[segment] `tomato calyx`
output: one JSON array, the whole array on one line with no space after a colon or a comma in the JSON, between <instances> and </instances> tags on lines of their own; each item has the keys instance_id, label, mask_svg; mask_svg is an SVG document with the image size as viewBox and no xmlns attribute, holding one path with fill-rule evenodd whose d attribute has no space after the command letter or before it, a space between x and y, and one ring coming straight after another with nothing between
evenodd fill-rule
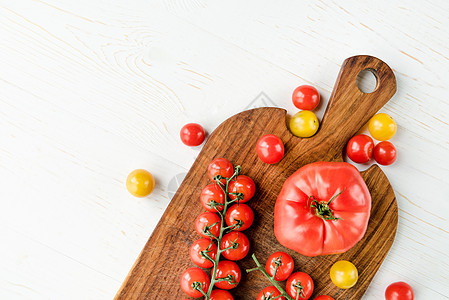
<instances>
[{"instance_id":1,"label":"tomato calyx","mask_svg":"<svg viewBox=\"0 0 449 300\"><path fill-rule=\"evenodd\" d=\"M203 287L201 282L196 281L191 284L193 285L191 285L193 290L197 290L198 291L206 297L207 297L206 293L203 291Z\"/></svg>"},{"instance_id":2,"label":"tomato calyx","mask_svg":"<svg viewBox=\"0 0 449 300\"><path fill-rule=\"evenodd\" d=\"M211 200L207 205L212 209L215 209L217 211L221 211L217 208L220 206L222 206L223 208L224 204L222 203L216 202L215 200Z\"/></svg>"},{"instance_id":3,"label":"tomato calyx","mask_svg":"<svg viewBox=\"0 0 449 300\"><path fill-rule=\"evenodd\" d=\"M226 277L218 278L214 281L218 282L225 281L229 284L232 285L236 285L240 282L237 281L235 276L231 274L228 274Z\"/></svg>"},{"instance_id":4,"label":"tomato calyx","mask_svg":"<svg viewBox=\"0 0 449 300\"><path fill-rule=\"evenodd\" d=\"M272 278L274 280L277 273L278 269L282 264L282 256L278 256L280 257L276 258L274 262L275 266L275 267Z\"/></svg>"},{"instance_id":5,"label":"tomato calyx","mask_svg":"<svg viewBox=\"0 0 449 300\"><path fill-rule=\"evenodd\" d=\"M218 237L217 237L212 233L210 229L216 225L220 223L218 222L216 222L208 226L207 225L203 227L203 228L202 232L206 235L210 237L211 239L215 239L218 240Z\"/></svg>"},{"instance_id":6,"label":"tomato calyx","mask_svg":"<svg viewBox=\"0 0 449 300\"><path fill-rule=\"evenodd\" d=\"M275 294L274 290L273 292L268 295L269 296L263 295L263 296L262 300L272 300L282 297L282 295L274 297L274 292Z\"/></svg>"},{"instance_id":7,"label":"tomato calyx","mask_svg":"<svg viewBox=\"0 0 449 300\"><path fill-rule=\"evenodd\" d=\"M237 239L233 240L235 241L230 241L231 245L231 246L228 247L220 250L222 252L227 251L225 250L237 249L239 247L239 243L237 243Z\"/></svg>"},{"instance_id":8,"label":"tomato calyx","mask_svg":"<svg viewBox=\"0 0 449 300\"><path fill-rule=\"evenodd\" d=\"M225 179L226 178L221 175L219 173L217 176L216 174L213 178L213 180L217 182L221 182L221 179Z\"/></svg>"},{"instance_id":9,"label":"tomato calyx","mask_svg":"<svg viewBox=\"0 0 449 300\"><path fill-rule=\"evenodd\" d=\"M342 218L336 217L333 214L332 210L329 206L334 199L346 190L345 188L344 190L340 192L331 198L328 202L322 201L319 202L313 195L309 196L308 201L312 199L309 206L310 208L315 210L315 215L325 220L342 220Z\"/></svg>"},{"instance_id":10,"label":"tomato calyx","mask_svg":"<svg viewBox=\"0 0 449 300\"><path fill-rule=\"evenodd\" d=\"M235 195L236 197L237 198L232 201L238 201L238 203L241 202L239 201L244 199L244 194L242 193L237 193L229 192L229 195Z\"/></svg>"},{"instance_id":11,"label":"tomato calyx","mask_svg":"<svg viewBox=\"0 0 449 300\"><path fill-rule=\"evenodd\" d=\"M228 181L235 180L236 176L241 172L241 166L236 166L234 169L234 174L229 178L223 177L223 176L219 174L214 176L213 179L217 184L225 186L225 183L222 182L223 179Z\"/></svg>"},{"instance_id":12,"label":"tomato calyx","mask_svg":"<svg viewBox=\"0 0 449 300\"><path fill-rule=\"evenodd\" d=\"M235 223L230 226L232 229L233 230L237 230L237 232L239 228L240 229L244 224L244 222L243 221L238 219L234 219L234 221Z\"/></svg>"},{"instance_id":13,"label":"tomato calyx","mask_svg":"<svg viewBox=\"0 0 449 300\"><path fill-rule=\"evenodd\" d=\"M213 263L215 263L214 259L207 253L211 253L212 251L211 246L212 248L213 243L211 242L207 248L201 251L200 250L200 254L203 258L207 259Z\"/></svg>"},{"instance_id":14,"label":"tomato calyx","mask_svg":"<svg viewBox=\"0 0 449 300\"><path fill-rule=\"evenodd\" d=\"M230 231L237 230L244 224L243 221L235 219L236 223L234 223L226 227L223 227L224 232L228 232Z\"/></svg>"},{"instance_id":15,"label":"tomato calyx","mask_svg":"<svg viewBox=\"0 0 449 300\"><path fill-rule=\"evenodd\" d=\"M305 298L306 296L304 290L304 288L302 284L299 281L291 286L295 287L297 289L296 298L295 300L297 300L300 298L298 297Z\"/></svg>"}]
</instances>

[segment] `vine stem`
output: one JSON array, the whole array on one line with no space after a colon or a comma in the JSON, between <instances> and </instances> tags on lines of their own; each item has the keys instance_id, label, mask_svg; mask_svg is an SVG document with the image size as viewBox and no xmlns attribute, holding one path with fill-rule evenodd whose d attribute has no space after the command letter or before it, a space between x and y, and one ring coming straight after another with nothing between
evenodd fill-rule
<instances>
[{"instance_id":1,"label":"vine stem","mask_svg":"<svg viewBox=\"0 0 449 300\"><path fill-rule=\"evenodd\" d=\"M220 212L221 222L220 233L217 239L217 254L215 259L213 268L211 274L211 279L209 288L207 293L205 296L206 300L209 300L214 286L218 280L216 279L217 267L220 260L221 253L226 250L221 249L221 244L222 238L224 233L229 227L224 226L225 222L225 216L229 205L236 201L237 198L233 200L230 200L228 192L229 192L229 184L239 173L241 169L240 166L236 166L234 173L230 178L226 178L226 184L224 185L221 181L222 178L217 178L216 183L223 191L225 195L225 201L222 212Z\"/></svg>"},{"instance_id":2,"label":"vine stem","mask_svg":"<svg viewBox=\"0 0 449 300\"><path fill-rule=\"evenodd\" d=\"M270 276L263 266L260 264L255 255L256 254L252 254L252 258L256 264L258 266L255 268L246 270L247 273L258 270L261 271L278 290L281 294L283 296L287 299L290 300L296 300L289 295L287 293L279 284L274 278L276 276Z\"/></svg>"}]
</instances>

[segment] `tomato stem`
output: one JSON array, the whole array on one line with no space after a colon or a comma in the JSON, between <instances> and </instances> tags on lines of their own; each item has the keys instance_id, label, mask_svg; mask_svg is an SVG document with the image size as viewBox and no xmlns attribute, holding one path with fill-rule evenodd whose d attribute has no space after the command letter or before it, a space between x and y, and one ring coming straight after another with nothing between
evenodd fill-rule
<instances>
[{"instance_id":1,"label":"tomato stem","mask_svg":"<svg viewBox=\"0 0 449 300\"><path fill-rule=\"evenodd\" d=\"M277 275L278 268L281 266L282 262L282 256L279 256L279 257L275 259L274 264L275 262L275 269L273 274L272 279L275 279L276 273Z\"/></svg>"},{"instance_id":2,"label":"tomato stem","mask_svg":"<svg viewBox=\"0 0 449 300\"><path fill-rule=\"evenodd\" d=\"M231 249L237 249L239 245L237 242L237 239L233 240L235 241L231 241L231 246L228 247L223 249L219 250L220 252L224 252Z\"/></svg>"},{"instance_id":3,"label":"tomato stem","mask_svg":"<svg viewBox=\"0 0 449 300\"><path fill-rule=\"evenodd\" d=\"M204 250L200 251L200 253L202 257L207 259L213 263L214 263L214 261L210 255L208 253L212 252L213 251L209 248L211 248L213 244L212 240L208 247Z\"/></svg>"},{"instance_id":4,"label":"tomato stem","mask_svg":"<svg viewBox=\"0 0 449 300\"><path fill-rule=\"evenodd\" d=\"M214 286L216 282L222 281L226 281L230 284L234 285L238 284L235 277L231 275L229 275L223 278L216 278L217 274L217 270L218 264L220 260L221 253L227 250L236 249L239 245L235 241L230 243L233 245L227 248L221 249L221 244L222 238L224 234L227 230L232 229L238 228L241 226L240 223L233 224L229 226L225 226L225 216L228 208L231 203L238 201L243 199L243 194L239 193L229 193L229 183L237 177L241 170L241 166L236 166L234 169L234 174L229 178L222 177L221 175L216 175L214 178L216 185L220 187L225 195L225 201L222 205L223 209L221 212L217 210L219 213L221 220L220 232L218 237L213 236L217 242L217 254L215 260L212 260L214 265L211 274L211 280L209 288L207 294L204 294L206 300L209 300ZM238 196L232 201L229 196L231 194ZM226 183L222 182L222 178L226 180ZM206 253L205 255L210 256Z\"/></svg>"},{"instance_id":5,"label":"tomato stem","mask_svg":"<svg viewBox=\"0 0 449 300\"><path fill-rule=\"evenodd\" d=\"M304 298L305 298L305 295L304 288L300 282L297 283L292 286L296 287L296 299L294 300L299 300L299 297Z\"/></svg>"},{"instance_id":6,"label":"tomato stem","mask_svg":"<svg viewBox=\"0 0 449 300\"><path fill-rule=\"evenodd\" d=\"M193 289L198 291L201 292L208 300L206 293L203 291L202 284L203 283L199 282L196 281L192 283L192 287Z\"/></svg>"},{"instance_id":7,"label":"tomato stem","mask_svg":"<svg viewBox=\"0 0 449 300\"><path fill-rule=\"evenodd\" d=\"M222 203L217 202L214 200L213 200L209 202L208 205L211 209L215 209L217 211L221 211L217 208L220 206L224 206L224 204Z\"/></svg>"},{"instance_id":8,"label":"tomato stem","mask_svg":"<svg viewBox=\"0 0 449 300\"><path fill-rule=\"evenodd\" d=\"M270 276L263 266L260 264L255 255L256 254L252 254L252 258L256 264L257 266L256 268L248 269L245 271L248 273L258 270L261 271L278 290L281 294L281 296L282 296L289 300L296 300L289 295L287 293L279 284L274 278L274 276Z\"/></svg>"},{"instance_id":9,"label":"tomato stem","mask_svg":"<svg viewBox=\"0 0 449 300\"><path fill-rule=\"evenodd\" d=\"M234 275L233 275L230 274L225 277L216 279L216 282L226 281L227 282L230 284L234 285L238 284Z\"/></svg>"},{"instance_id":10,"label":"tomato stem","mask_svg":"<svg viewBox=\"0 0 449 300\"><path fill-rule=\"evenodd\" d=\"M274 291L268 295L268 297L264 295L263 296L262 300L274 300L284 296L281 295L275 296L272 295L275 293Z\"/></svg>"},{"instance_id":11,"label":"tomato stem","mask_svg":"<svg viewBox=\"0 0 449 300\"><path fill-rule=\"evenodd\" d=\"M344 190L340 192L334 196L327 202L324 201L318 202L313 195L309 196L308 201L308 203L311 198L312 200L309 206L315 209L315 214L325 220L339 220L343 218L336 217L334 216L332 211L330 207L329 207L332 201L338 196L346 190L345 188Z\"/></svg>"}]
</instances>

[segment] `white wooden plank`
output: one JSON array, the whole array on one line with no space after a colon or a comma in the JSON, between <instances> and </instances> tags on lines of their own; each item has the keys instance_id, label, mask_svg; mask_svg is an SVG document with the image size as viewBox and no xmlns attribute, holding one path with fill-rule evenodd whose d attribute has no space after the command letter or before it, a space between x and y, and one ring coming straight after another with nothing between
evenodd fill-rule
<instances>
[{"instance_id":1,"label":"white wooden plank","mask_svg":"<svg viewBox=\"0 0 449 300\"><path fill-rule=\"evenodd\" d=\"M111 294L110 288L117 285L117 280L104 273L93 269L83 263L55 250L40 242L30 238L2 224L0 231L4 245L10 245L0 247L0 254L2 258L2 270L0 274L0 295L2 299L105 299L110 298Z\"/></svg>"}]
</instances>

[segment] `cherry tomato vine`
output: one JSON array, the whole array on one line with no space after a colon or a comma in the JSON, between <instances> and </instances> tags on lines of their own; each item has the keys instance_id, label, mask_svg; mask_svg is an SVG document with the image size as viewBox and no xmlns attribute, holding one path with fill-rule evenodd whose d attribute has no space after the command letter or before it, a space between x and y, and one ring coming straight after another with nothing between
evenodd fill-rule
<instances>
[{"instance_id":1,"label":"cherry tomato vine","mask_svg":"<svg viewBox=\"0 0 449 300\"><path fill-rule=\"evenodd\" d=\"M275 263L276 266L272 276L267 272L264 266L262 266L256 257L255 254L252 254L252 258L256 264L257 268L247 269L246 272L249 273L253 271L261 271L268 279L271 283L280 293L280 295L270 299L276 299L282 296L289 300L297 300L301 298L299 298L301 294L302 293L297 293L296 299L292 297L280 286L278 281L276 281L276 275L278 271L278 269L282 262L282 258L277 259Z\"/></svg>"},{"instance_id":2,"label":"cherry tomato vine","mask_svg":"<svg viewBox=\"0 0 449 300\"><path fill-rule=\"evenodd\" d=\"M209 246L204 249L197 252L193 251L195 259L192 258L196 264L199 260L200 256L212 264L211 278L206 293L204 285L199 281L193 281L188 288L200 293L208 300L212 299L213 292L218 290L213 290L214 286L221 288L229 289L237 286L240 280L240 270L234 262L224 260L220 261L222 255L229 258L236 257L235 261L243 254L234 254L229 257L229 253L233 250L238 249L247 252L243 256L249 251L249 244L241 241L247 241L246 236L238 230L241 228L247 229L251 224L245 224L245 221L236 219L226 222L226 214L230 205L244 205L239 203L247 202L254 194L255 186L252 180L248 176L239 175L241 171L241 166L236 166L232 175L229 171L229 166L233 166L226 159L218 159L211 162L208 172L211 179L213 179L215 187L223 193L224 197L224 202L202 200L203 205L209 212L201 214L199 217L208 214L212 214L212 211L218 215L220 221L216 220L211 224L204 220L198 221L196 225L198 233L204 237L208 237L211 241ZM216 249L216 255L211 255L212 251ZM221 273L225 276L217 278ZM246 188L236 188L243 185ZM218 163L224 167L217 167ZM252 223L252 219L246 221ZM210 190L211 186L206 187ZM217 224L219 228L217 231Z\"/></svg>"}]
</instances>

